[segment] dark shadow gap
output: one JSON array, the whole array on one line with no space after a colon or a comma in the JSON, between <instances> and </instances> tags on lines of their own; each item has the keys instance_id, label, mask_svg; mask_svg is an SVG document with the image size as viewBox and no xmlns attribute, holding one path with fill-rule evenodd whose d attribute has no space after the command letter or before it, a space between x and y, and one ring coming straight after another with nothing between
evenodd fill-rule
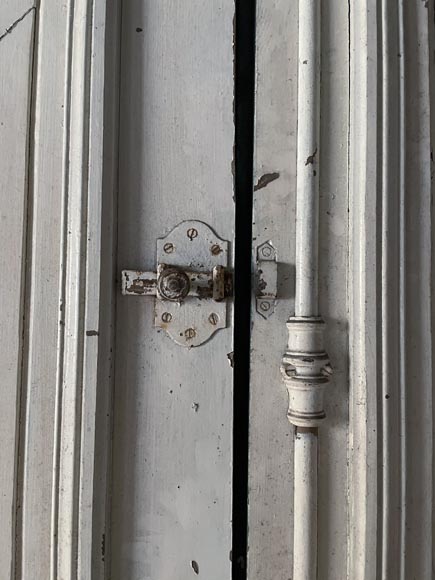
<instances>
[{"instance_id":1,"label":"dark shadow gap","mask_svg":"<svg viewBox=\"0 0 435 580\"><path fill-rule=\"evenodd\" d=\"M233 525L232 580L246 580L248 512L248 451L249 417L250 348L252 279L251 274L252 215L253 203L254 106L255 66L255 0L236 0L235 41L235 181L236 230L235 236L234 359L234 420L233 443Z\"/></svg>"}]
</instances>

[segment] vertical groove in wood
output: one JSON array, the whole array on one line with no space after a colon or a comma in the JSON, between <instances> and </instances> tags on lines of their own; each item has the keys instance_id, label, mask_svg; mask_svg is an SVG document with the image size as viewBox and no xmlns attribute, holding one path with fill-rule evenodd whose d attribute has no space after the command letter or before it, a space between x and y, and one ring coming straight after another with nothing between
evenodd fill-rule
<instances>
[{"instance_id":1,"label":"vertical groove in wood","mask_svg":"<svg viewBox=\"0 0 435 580\"><path fill-rule=\"evenodd\" d=\"M116 0L108 0L103 7L101 2L95 10L95 27L100 30L104 11L104 81L99 77L103 72L96 61L93 70L96 77L92 84L91 97L98 101L101 97L97 89L99 82L104 82L104 118L94 115L96 137L100 126L104 126L101 241L101 262L98 370L97 393L97 403L95 421L95 447L92 515L93 533L93 545L84 547L92 557L92 568L90 573L91 579L108 580L110 572L110 555L111 535L110 518L112 481L111 469L113 416L113 396L116 320L117 267L116 260L117 191L119 152L118 142L119 128L119 120L121 3ZM94 148L91 144L91 160ZM85 466L82 473L86 473Z\"/></svg>"},{"instance_id":2,"label":"vertical groove in wood","mask_svg":"<svg viewBox=\"0 0 435 580\"><path fill-rule=\"evenodd\" d=\"M429 578L433 573L432 535L433 489L433 380L432 337L434 320L430 317L432 298L432 243L433 213L431 194L432 176L431 107L435 107L430 90L430 76L433 72L433 55L429 52L431 29L434 25L434 4L432 0L415 4L401 1L399 5L403 11L403 34L405 50L403 56L404 85L403 112L405 121L404 136L406 147L404 153L404 249L405 275L403 316L405 321L405 399L406 411L404 419L406 446L405 450L406 482L405 494L406 510L403 526L403 578Z\"/></svg>"},{"instance_id":3,"label":"vertical groove in wood","mask_svg":"<svg viewBox=\"0 0 435 580\"><path fill-rule=\"evenodd\" d=\"M380 3L378 11L374 11L372 2L356 7L353 14L352 61L353 98L372 105L366 109L355 110L351 131L351 169L354 179L350 268L353 281L351 288L351 384L350 499L351 503L349 578L370 579L375 576L387 580L430 577L432 572L433 430L432 377L431 299L432 252L431 159L431 92L428 72L434 67L429 55L429 24L433 19L433 3L405 3L398 1ZM374 142L369 156L362 156L361 146L377 137L378 153ZM370 493L375 475L379 482L377 499ZM362 212L373 212L372 221L360 218ZM380 98L377 104L369 97L377 92ZM377 222L374 213L376 207L380 216ZM372 474L377 459L377 475ZM375 239L375 245L369 238L370 233ZM377 195L374 200L375 180Z\"/></svg>"},{"instance_id":4,"label":"vertical groove in wood","mask_svg":"<svg viewBox=\"0 0 435 580\"><path fill-rule=\"evenodd\" d=\"M342 450L347 447L349 434L349 380L348 299L347 288L349 280L347 265L349 246L349 163L349 51L349 16L342 1L322 0L321 5L322 44L321 57L320 147L319 260L319 310L325 320L325 347L333 368L333 374L325 392L325 406L326 418L319 429L318 556L319 580L334 580L343 576L346 565L348 546L347 522L348 516L348 458Z\"/></svg>"},{"instance_id":5,"label":"vertical groove in wood","mask_svg":"<svg viewBox=\"0 0 435 580\"><path fill-rule=\"evenodd\" d=\"M60 422L58 434L59 456L59 480L56 492L58 511L53 532L55 537L57 562L55 575L61 579L78 576L78 543L79 487L81 452L82 406L84 383L84 355L85 333L84 322L86 302L86 275L88 224L87 206L88 200L88 148L89 82L87 70L89 66L89 33L92 22L90 10L92 6L87 0L76 0L71 5L69 25L69 88L68 92L69 120L67 150L68 183L66 199L67 203L65 228L65 292L64 296L65 312L64 341L61 365L61 381L58 392L62 394L60 402Z\"/></svg>"},{"instance_id":6,"label":"vertical groove in wood","mask_svg":"<svg viewBox=\"0 0 435 580\"><path fill-rule=\"evenodd\" d=\"M64 6L48 1L41 4L39 15L39 26L34 91L35 104L32 161L31 257L28 281L29 303L29 316L26 322L26 358L24 386L26 393L23 427L24 443L21 460L23 465L22 506L18 577L51 578L52 520L52 503L54 468L54 426L57 386L59 329L63 321L61 310L62 232L64 163L65 91L65 67L66 11ZM52 55L52 45L57 48Z\"/></svg>"},{"instance_id":7,"label":"vertical groove in wood","mask_svg":"<svg viewBox=\"0 0 435 580\"><path fill-rule=\"evenodd\" d=\"M430 154L431 160L430 164L431 172L430 197L431 201L431 218L430 223L432 224L430 237L431 251L430 267L431 271L430 276L430 294L431 308L430 313L432 322L435 320L435 250L435 229L433 225L435 222L435 217L433 204L435 192L434 172L435 170L434 153L435 139L435 107L433 106L435 102L435 7L432 0L428 14L428 82L429 98L431 105L429 117ZM435 556L435 511L432 507L432 536L431 540L432 568L434 568L435 564L434 560ZM432 460L432 468L431 472L432 478L432 501L434 501L435 495L435 445L433 445ZM432 331L431 349L430 353L433 362L435 359L435 342ZM432 411L431 416L432 424L435 425L435 404L432 400ZM432 364L431 374L432 384L435 384L435 365ZM432 436L434 432L434 428L432 428Z\"/></svg>"},{"instance_id":8,"label":"vertical groove in wood","mask_svg":"<svg viewBox=\"0 0 435 580\"><path fill-rule=\"evenodd\" d=\"M92 514L94 489L95 427L99 332L100 262L103 144L105 2L81 0L62 5L51 0L45 0L40 6L34 90L34 120L31 157L31 179L32 202L29 218L31 224L29 244L28 315L26 322L23 385L23 410L20 497L22 505L19 520L16 576L65 580L74 577L90 577L94 547ZM94 9L98 15L98 30L93 27Z\"/></svg>"},{"instance_id":9,"label":"vertical groove in wood","mask_svg":"<svg viewBox=\"0 0 435 580\"><path fill-rule=\"evenodd\" d=\"M378 44L376 2L371 0L365 3L350 3L350 128L349 137L350 153L349 222L350 228L349 251L349 327L350 359L350 412L349 435L349 537L348 578L354 580L371 580L376 577L377 561L377 426L378 346L376 329L378 324L377 215L377 160L378 156L376 123L378 114L377 91L378 86L377 49Z\"/></svg>"},{"instance_id":10,"label":"vertical groove in wood","mask_svg":"<svg viewBox=\"0 0 435 580\"><path fill-rule=\"evenodd\" d=\"M0 407L0 464L1 468L0 479L0 568L5 577L11 578L15 576L16 524L16 514L20 507L20 499L17 492L19 475L18 456L20 444L20 414L23 353L23 324L25 309L26 279L26 250L29 174L29 155L31 118L32 72L35 12L29 0L15 3L5 2L0 8L0 67L2 74L0 85L1 118L0 123L0 269L2 273L0 281L0 380L2 391L2 401Z\"/></svg>"},{"instance_id":11,"label":"vertical groove in wood","mask_svg":"<svg viewBox=\"0 0 435 580\"><path fill-rule=\"evenodd\" d=\"M380 21L381 81L382 92L379 125L381 145L380 164L380 185L379 202L381 209L380 233L381 247L381 315L380 324L381 342L380 346L381 362L380 418L382 457L381 486L382 492L381 501L382 509L381 576L383 580L391 577L403 580L403 547L401 541L403 501L402 494L402 482L405 475L401 445L403 420L401 400L404 387L401 369L401 346L404 329L401 302L403 294L402 275L404 265L402 253L404 232L401 228L401 210L403 193L402 174L402 153L404 144L401 138L403 133L402 86L400 79L400 60L404 55L399 56L403 43L400 37L399 2L393 10L389 1L381 2Z\"/></svg>"}]
</instances>

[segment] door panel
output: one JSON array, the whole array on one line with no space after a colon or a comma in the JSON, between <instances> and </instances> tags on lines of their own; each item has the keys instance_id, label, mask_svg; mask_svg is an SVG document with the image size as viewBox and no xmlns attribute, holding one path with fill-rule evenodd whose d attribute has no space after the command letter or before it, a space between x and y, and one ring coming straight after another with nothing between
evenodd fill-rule
<instances>
[{"instance_id":1,"label":"door panel","mask_svg":"<svg viewBox=\"0 0 435 580\"><path fill-rule=\"evenodd\" d=\"M112 527L112 580L154 580L181 579L198 574L211 580L230 578L232 447L232 371L227 358L232 349L232 311L228 312L227 327L213 335L207 343L191 349L176 345L165 331L154 329L154 298L146 297L120 296L117 307L115 400L114 405ZM122 34L118 235L118 269L156 270L156 239L167 235L181 221L194 219L204 221L222 238L230 242L231 255L234 235L234 211L232 164L234 135L233 116L233 1L226 0L210 3L195 1L174 4L137 1L124 3ZM212 301L205 301L204 308L212 307Z\"/></svg>"},{"instance_id":2,"label":"door panel","mask_svg":"<svg viewBox=\"0 0 435 580\"><path fill-rule=\"evenodd\" d=\"M278 297L273 315L265 318L258 312L254 300L252 312L250 404L248 567L248 580L288 580L293 574L293 523L294 427L287 421L288 394L279 372L288 337L286 322L294 312L296 219L296 164L297 132L306 130L298 121L298 5L280 0L257 0L256 41L256 93L252 256L257 261L257 247L269 240L277 250L278 272ZM325 394L326 419L319 430L318 517L318 580L345 578L347 553L347 450L348 426L347 283L348 211L347 143L349 78L348 69L348 18L339 1L324 0L321 12L321 68L320 143L311 162L320 182L319 235L319 293L320 311L326 323L326 347L334 372Z\"/></svg>"}]
</instances>

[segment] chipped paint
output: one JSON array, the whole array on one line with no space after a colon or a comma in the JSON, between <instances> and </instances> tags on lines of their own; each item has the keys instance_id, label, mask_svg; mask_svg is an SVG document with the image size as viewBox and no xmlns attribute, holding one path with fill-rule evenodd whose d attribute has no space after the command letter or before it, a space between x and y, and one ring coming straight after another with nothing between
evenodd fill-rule
<instances>
[{"instance_id":1,"label":"chipped paint","mask_svg":"<svg viewBox=\"0 0 435 580\"><path fill-rule=\"evenodd\" d=\"M264 174L258 179L257 183L254 187L254 192L266 187L272 182L276 180L280 177L280 173L278 172L271 172L273 173L268 173Z\"/></svg>"}]
</instances>

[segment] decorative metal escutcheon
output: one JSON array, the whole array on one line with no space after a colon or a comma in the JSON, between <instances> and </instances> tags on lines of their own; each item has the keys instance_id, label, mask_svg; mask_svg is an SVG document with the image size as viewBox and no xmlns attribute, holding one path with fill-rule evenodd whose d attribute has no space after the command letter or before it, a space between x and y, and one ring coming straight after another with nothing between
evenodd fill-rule
<instances>
[{"instance_id":1,"label":"decorative metal escutcheon","mask_svg":"<svg viewBox=\"0 0 435 580\"><path fill-rule=\"evenodd\" d=\"M154 326L165 330L176 343L185 347L196 347L204 343L218 330L227 326L227 304L226 299L232 296L232 274L227 270L229 260L228 243L217 236L207 224L194 220L180 222L166 237L157 239L157 272L148 272L128 270L122 270L122 294L129 296L155 296L155 315Z\"/></svg>"}]
</instances>

